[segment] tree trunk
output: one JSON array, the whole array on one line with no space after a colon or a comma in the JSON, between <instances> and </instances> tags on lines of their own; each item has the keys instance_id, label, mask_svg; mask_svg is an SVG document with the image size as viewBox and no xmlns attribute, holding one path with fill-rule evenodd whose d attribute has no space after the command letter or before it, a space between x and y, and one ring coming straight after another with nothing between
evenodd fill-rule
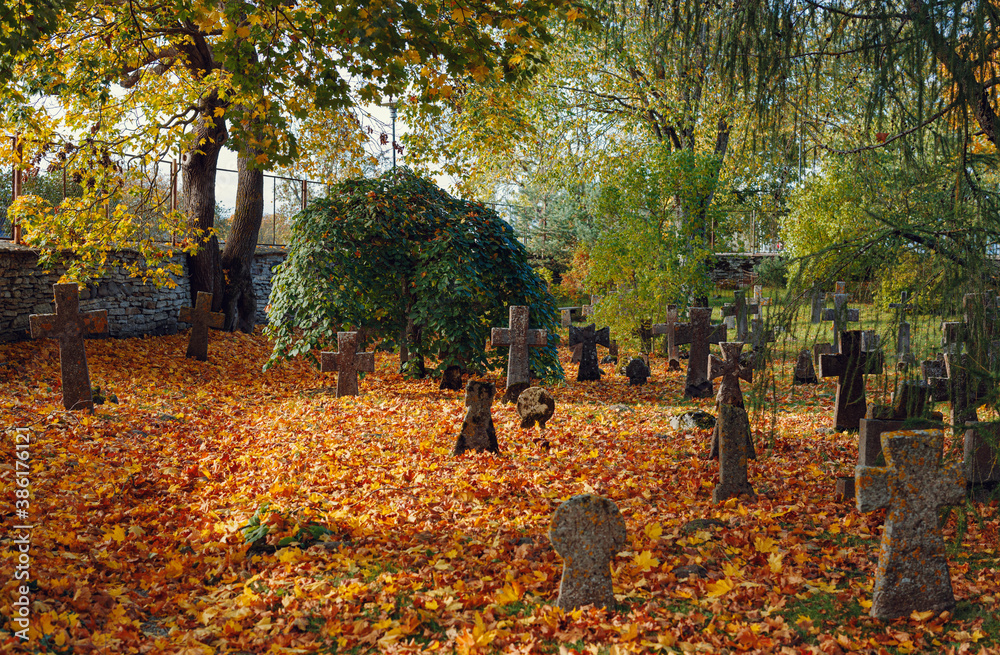
<instances>
[{"instance_id":1,"label":"tree trunk","mask_svg":"<svg viewBox=\"0 0 1000 655\"><path fill-rule=\"evenodd\" d=\"M248 148L238 159L238 181L236 203L228 237L221 255L221 265L224 282L222 309L225 313L224 330L252 333L256 320L257 301L253 284L252 269L259 232L263 217L264 202L263 195L263 171L255 166L256 149Z\"/></svg>"},{"instance_id":2,"label":"tree trunk","mask_svg":"<svg viewBox=\"0 0 1000 655\"><path fill-rule=\"evenodd\" d=\"M203 118L198 121L193 137L193 142L182 157L182 167L184 175L183 186L187 215L190 226L207 232L214 227L215 203L215 185L219 153L228 136L223 118L215 118L213 123ZM197 254L188 257L190 287L192 299L196 298L198 291L213 293L213 310L218 311L222 305L222 279L218 241L213 233L202 245ZM208 101L206 111L211 111L216 102Z\"/></svg>"}]
</instances>

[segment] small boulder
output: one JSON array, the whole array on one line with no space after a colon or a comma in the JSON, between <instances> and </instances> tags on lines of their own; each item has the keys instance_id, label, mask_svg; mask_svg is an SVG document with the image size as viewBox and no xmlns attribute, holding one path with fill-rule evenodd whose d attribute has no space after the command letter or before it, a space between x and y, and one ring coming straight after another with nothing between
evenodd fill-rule
<instances>
[{"instance_id":1,"label":"small boulder","mask_svg":"<svg viewBox=\"0 0 1000 655\"><path fill-rule=\"evenodd\" d=\"M715 417L708 413L700 410L690 410L672 418L670 422L671 427L675 430L685 430L702 429L707 430L714 429L716 421Z\"/></svg>"},{"instance_id":2,"label":"small boulder","mask_svg":"<svg viewBox=\"0 0 1000 655\"><path fill-rule=\"evenodd\" d=\"M522 420L520 428L531 428L537 423L543 430L547 421L552 417L555 407L554 399L548 391L541 387L530 387L521 393L517 401L517 411Z\"/></svg>"}]
</instances>

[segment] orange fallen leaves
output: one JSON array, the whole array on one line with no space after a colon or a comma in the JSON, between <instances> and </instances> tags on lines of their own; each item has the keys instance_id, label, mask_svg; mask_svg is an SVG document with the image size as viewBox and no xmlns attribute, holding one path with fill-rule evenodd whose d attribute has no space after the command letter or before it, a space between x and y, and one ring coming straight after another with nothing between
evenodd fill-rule
<instances>
[{"instance_id":1,"label":"orange fallen leaves","mask_svg":"<svg viewBox=\"0 0 1000 655\"><path fill-rule=\"evenodd\" d=\"M709 431L673 432L668 421L680 406L712 410L713 400L681 401L682 373L667 373L663 360L654 358L652 384L632 388L617 374L591 384L570 381L552 388L558 407L542 440L536 430L521 430L513 406L493 404L502 455L450 455L464 415L463 394L439 391L433 381L403 381L392 355L380 355L358 398L333 398L334 378L297 361L260 373L269 346L261 337L213 333L212 362L186 361L184 335L121 341L88 341L93 382L116 394L121 403L99 406L93 416L65 413L60 404L56 345L47 341L0 345L0 425L31 428L32 622L27 644L0 632L4 650L89 653L330 652L737 652L971 652L996 650L996 534L996 502L978 506L980 521L970 521L952 570L957 597L986 609L938 617L920 613L887 626L867 617L882 516L862 514L833 497L834 474L850 474L856 458L856 437L820 432L832 416L833 385L779 390L790 409L777 415L776 431L756 431L758 458L749 465L758 500L710 503L719 465L701 457L708 451ZM576 493L597 493L615 500L627 522L630 546L613 563L619 612L585 609L567 614L553 608L563 565L546 538L549 522L557 505ZM16 581L0 578L0 613L9 617ZM11 480L13 439L4 431L2 476ZM13 495L0 496L0 514L14 517ZM11 560L11 540L0 536L0 556ZM704 576L675 574L682 567L704 567ZM954 519L945 534L954 541Z\"/></svg>"}]
</instances>

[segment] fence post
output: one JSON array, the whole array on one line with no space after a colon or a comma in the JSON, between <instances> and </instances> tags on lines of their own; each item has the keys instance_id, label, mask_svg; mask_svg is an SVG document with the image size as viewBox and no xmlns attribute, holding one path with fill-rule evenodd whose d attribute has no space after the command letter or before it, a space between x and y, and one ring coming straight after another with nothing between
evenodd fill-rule
<instances>
[{"instance_id":1,"label":"fence post","mask_svg":"<svg viewBox=\"0 0 1000 655\"><path fill-rule=\"evenodd\" d=\"M301 210L305 211L308 202L307 195L307 182L304 178L301 182Z\"/></svg>"},{"instance_id":2,"label":"fence post","mask_svg":"<svg viewBox=\"0 0 1000 655\"><path fill-rule=\"evenodd\" d=\"M177 188L177 159L172 159L171 164L170 211L175 213L177 210L178 199ZM172 231L171 236L171 245L176 247L176 231Z\"/></svg>"},{"instance_id":3,"label":"fence post","mask_svg":"<svg viewBox=\"0 0 1000 655\"><path fill-rule=\"evenodd\" d=\"M18 136L12 136L12 142L14 147L15 161L12 167L12 204L22 193L22 184L23 180L22 175L21 165L23 157L23 144L21 144ZM22 245L22 236L20 224L11 217L13 237L13 242L18 245Z\"/></svg>"}]
</instances>

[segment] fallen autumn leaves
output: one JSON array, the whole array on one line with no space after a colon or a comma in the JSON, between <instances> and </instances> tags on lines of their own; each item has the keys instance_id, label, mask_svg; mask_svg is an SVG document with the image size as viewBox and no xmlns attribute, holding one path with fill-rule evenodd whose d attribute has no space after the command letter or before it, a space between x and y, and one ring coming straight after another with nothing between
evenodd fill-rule
<instances>
[{"instance_id":1,"label":"fallen autumn leaves","mask_svg":"<svg viewBox=\"0 0 1000 655\"><path fill-rule=\"evenodd\" d=\"M362 396L336 399L325 391L335 380L298 361L261 374L269 344L259 336L213 334L210 363L186 360L184 334L154 339L87 342L92 379L121 402L98 407L93 416L61 410L56 343L34 342L0 345L0 425L32 429L31 639L25 643L1 632L3 646L30 652L118 653L309 652L697 652L730 651L847 652L972 652L997 648L997 503L977 504L950 565L959 606L954 616L919 616L885 625L866 616L883 514L862 515L833 496L834 476L851 474L857 456L856 437L819 431L831 422L833 383L790 390L786 373L777 380L782 397L774 434L756 433L759 457L750 463L750 478L761 497L751 503L711 504L719 464L706 460L710 431L674 432L667 425L677 406L712 410L713 400L681 401L682 372L668 373L663 359L653 359L651 385L633 388L617 374L592 383L567 382L552 389L558 406L541 443L536 429L522 430L514 407L496 402L493 409L502 455L450 455L464 415L463 393L438 391L433 381L403 381L391 355L377 357L377 371L361 383ZM554 607L562 564L545 537L556 506L573 495L587 491L612 498L626 519L629 546L613 562L618 613L590 610L565 614ZM3 478L13 479L13 436L4 432ZM17 581L3 577L0 613L8 617ZM13 523L13 494L0 496L0 514ZM957 537L954 512L944 533L951 545ZM673 571L680 566L707 571L706 577ZM5 561L11 561L10 538L0 540Z\"/></svg>"}]
</instances>

